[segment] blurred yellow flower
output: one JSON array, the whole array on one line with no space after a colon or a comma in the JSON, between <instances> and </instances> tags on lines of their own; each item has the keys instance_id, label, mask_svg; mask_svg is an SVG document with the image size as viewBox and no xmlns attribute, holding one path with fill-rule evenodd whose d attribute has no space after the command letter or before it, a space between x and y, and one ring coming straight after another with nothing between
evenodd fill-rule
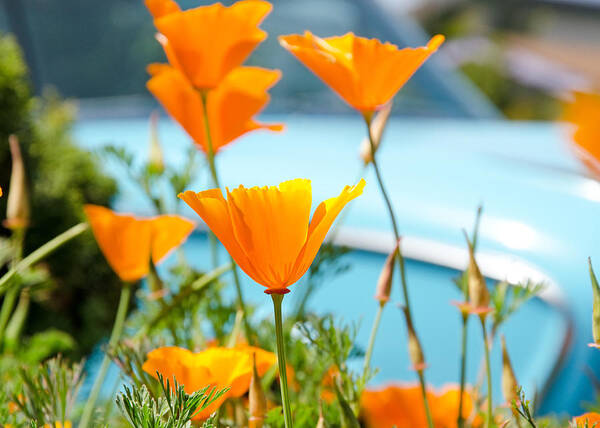
<instances>
[{"instance_id":1,"label":"blurred yellow flower","mask_svg":"<svg viewBox=\"0 0 600 428\"><path fill-rule=\"evenodd\" d=\"M270 368L276 364L277 359L275 354L256 347L244 345L239 347L230 348L220 347L212 347L198 353L193 353L187 349L176 347L164 347L153 350L147 355L147 359L143 366L143 370L157 378L157 371L166 379L171 380L175 378L179 384L183 385L186 393L190 394L207 386L213 386L219 389L230 387L230 390L193 418L197 420L207 418L213 412L228 398L241 396L248 392L253 371L252 355L256 355L256 368L259 376L263 376Z\"/></svg>"},{"instance_id":2,"label":"blurred yellow flower","mask_svg":"<svg viewBox=\"0 0 600 428\"><path fill-rule=\"evenodd\" d=\"M566 103L564 107L563 118L574 125L572 135L572 140L576 155L596 177L600 178L600 94L591 93L575 92L570 102Z\"/></svg>"},{"instance_id":3,"label":"blurred yellow flower","mask_svg":"<svg viewBox=\"0 0 600 428\"><path fill-rule=\"evenodd\" d=\"M273 131L283 131L283 124L262 124L253 118L268 104L270 97L267 92L281 77L279 70L270 70L257 67L238 67L230 72L217 88L207 93L207 107L209 126L212 139L212 149L216 154L221 148L247 132L259 129L267 129ZM147 84L148 89L159 101L171 116L177 121L204 152L209 152L204 121L204 110L201 94L188 83L182 73L175 68L165 64L153 64L148 67L151 78Z\"/></svg>"},{"instance_id":4,"label":"blurred yellow flower","mask_svg":"<svg viewBox=\"0 0 600 428\"><path fill-rule=\"evenodd\" d=\"M423 398L419 386L392 385L379 389L366 389L361 396L361 414L368 428L427 428L427 422L423 408ZM458 407L460 392L458 387L449 387L439 391L428 389L427 398L431 408L434 428L457 428ZM465 393L463 397L463 415L466 420L470 417L474 409L474 401L470 394ZM476 417L471 426L475 427L481 425L480 418Z\"/></svg>"},{"instance_id":5,"label":"blurred yellow flower","mask_svg":"<svg viewBox=\"0 0 600 428\"><path fill-rule=\"evenodd\" d=\"M84 206L84 210L99 246L111 267L123 281L136 281L147 275L150 268L150 259L156 265L175 248L183 243L194 229L194 223L177 215L163 215L151 218L138 218L131 215L118 214L107 208L89 204Z\"/></svg>"},{"instance_id":6,"label":"blurred yellow flower","mask_svg":"<svg viewBox=\"0 0 600 428\"><path fill-rule=\"evenodd\" d=\"M154 19L155 26L162 35L160 39L170 64L179 69L192 85L199 89L212 89L219 85L228 73L242 64L259 43L266 39L267 33L257 27L271 10L272 6L269 2L260 0L245 0L239 1L228 7L218 3L182 11L173 0L146 0L146 4Z\"/></svg>"}]
</instances>

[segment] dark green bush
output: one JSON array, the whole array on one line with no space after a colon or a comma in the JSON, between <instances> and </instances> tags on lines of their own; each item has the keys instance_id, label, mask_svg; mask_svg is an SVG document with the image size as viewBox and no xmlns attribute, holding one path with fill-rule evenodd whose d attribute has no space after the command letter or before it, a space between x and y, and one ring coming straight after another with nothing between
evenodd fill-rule
<instances>
[{"instance_id":1,"label":"dark green bush","mask_svg":"<svg viewBox=\"0 0 600 428\"><path fill-rule=\"evenodd\" d=\"M106 205L117 189L114 181L103 174L90 154L75 145L70 134L76 112L72 104L61 100L56 93L47 90L41 98L32 98L27 72L19 47L12 36L0 36L0 185L8 193L11 163L7 140L9 134L16 134L20 140L27 170L31 204L31 223L26 235L25 255L83 219L82 204L91 203ZM89 352L91 348L108 330L112 324L120 285L97 248L90 232L68 243L45 262L52 278L52 287L33 294L34 301L25 331L31 334L51 328L62 330L72 335L78 345L74 356ZM6 197L0 200L0 213L6 212Z\"/></svg>"}]
</instances>

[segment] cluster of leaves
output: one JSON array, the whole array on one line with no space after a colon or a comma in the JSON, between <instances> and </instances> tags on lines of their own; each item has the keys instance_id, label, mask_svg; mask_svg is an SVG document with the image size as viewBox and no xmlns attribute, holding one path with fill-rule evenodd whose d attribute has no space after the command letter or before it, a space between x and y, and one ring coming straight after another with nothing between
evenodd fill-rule
<instances>
[{"instance_id":1,"label":"cluster of leaves","mask_svg":"<svg viewBox=\"0 0 600 428\"><path fill-rule=\"evenodd\" d=\"M198 412L203 410L225 393L229 389L217 390L208 386L189 395L184 391L184 387L174 379L172 388L169 379L166 380L158 373L162 396L156 399L150 394L144 385L130 389L126 385L124 392L119 394L116 400L117 405L132 427L137 428L190 428L193 416ZM213 428L215 424L215 415L204 421L202 428Z\"/></svg>"},{"instance_id":2,"label":"cluster of leaves","mask_svg":"<svg viewBox=\"0 0 600 428\"><path fill-rule=\"evenodd\" d=\"M21 365L15 368L16 378L11 384L10 393L0 391L0 403L6 403L6 412L0 412L0 423L10 423L17 427L28 426L32 423L42 426L49 423L53 424L58 421L62 423L71 420L75 403L84 378L82 364L71 364L59 356L48 360L40 365Z\"/></svg>"}]
</instances>

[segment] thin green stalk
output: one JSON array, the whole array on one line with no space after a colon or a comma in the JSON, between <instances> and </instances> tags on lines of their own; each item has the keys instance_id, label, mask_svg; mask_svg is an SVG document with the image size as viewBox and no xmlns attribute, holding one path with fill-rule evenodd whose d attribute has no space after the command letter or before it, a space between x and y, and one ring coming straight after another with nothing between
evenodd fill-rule
<instances>
[{"instance_id":1,"label":"thin green stalk","mask_svg":"<svg viewBox=\"0 0 600 428\"><path fill-rule=\"evenodd\" d=\"M363 371L363 379L366 379L368 374L375 342L385 303L380 303L374 320L373 322L369 340L364 360Z\"/></svg>"},{"instance_id":2,"label":"thin green stalk","mask_svg":"<svg viewBox=\"0 0 600 428\"><path fill-rule=\"evenodd\" d=\"M292 428L292 420L290 402L288 388L284 342L283 333L282 310L282 302L284 295L273 293L271 295L273 302L276 333L277 353L281 390L282 404L284 412L284 418L285 428Z\"/></svg>"},{"instance_id":3,"label":"thin green stalk","mask_svg":"<svg viewBox=\"0 0 600 428\"><path fill-rule=\"evenodd\" d=\"M19 295L19 289L15 287L15 288L8 290L7 294L3 302L0 312L0 346L4 343L5 335L9 320L15 306L17 296ZM13 231L12 239L15 250L15 254L11 262L11 269L5 276L12 271L16 269L22 258L25 234L25 229L19 228ZM7 284L11 284L8 281Z\"/></svg>"},{"instance_id":4,"label":"thin green stalk","mask_svg":"<svg viewBox=\"0 0 600 428\"><path fill-rule=\"evenodd\" d=\"M105 354L99 371L94 382L92 389L84 408L81 420L78 426L80 428L87 428L90 422L94 409L95 404L97 400L110 364L110 360L109 355ZM131 284L124 283L122 287L116 317L108 344L109 349L114 347L117 343L122 335L131 293Z\"/></svg>"},{"instance_id":5,"label":"thin green stalk","mask_svg":"<svg viewBox=\"0 0 600 428\"><path fill-rule=\"evenodd\" d=\"M371 131L371 127L372 115L365 114L364 117L367 128L367 132L372 154L372 159L371 163L373 167L381 193L383 197L392 225L394 236L397 243L400 239L400 236L395 214L391 201L386 190L376 157L375 152L375 145ZM397 254L400 272L401 283L404 300L404 305L406 309L406 316L409 322L412 323L412 315L405 270L405 263L401 248L399 246ZM421 390L426 391L426 384L424 375L421 371L419 374L419 380L421 384ZM429 413L429 406L426 394L423 395L425 411ZM428 414L428 427L433 428L430 414Z\"/></svg>"},{"instance_id":6,"label":"thin green stalk","mask_svg":"<svg viewBox=\"0 0 600 428\"><path fill-rule=\"evenodd\" d=\"M460 377L460 390L458 410L458 428L463 428L464 424L463 411L463 399L465 391L466 381L466 370L467 352L468 330L468 319L469 319L467 314L461 314L462 325L461 350Z\"/></svg>"},{"instance_id":7,"label":"thin green stalk","mask_svg":"<svg viewBox=\"0 0 600 428\"><path fill-rule=\"evenodd\" d=\"M419 370L417 371L420 383L420 388L423 400L424 408L426 415L428 427L433 428L434 426L430 408L427 397L426 390L424 375L423 370Z\"/></svg>"},{"instance_id":8,"label":"thin green stalk","mask_svg":"<svg viewBox=\"0 0 600 428\"><path fill-rule=\"evenodd\" d=\"M19 292L17 288L13 288L8 291L5 296L3 302L2 307L0 311L0 344L3 343L5 330L15 305Z\"/></svg>"},{"instance_id":9,"label":"thin green stalk","mask_svg":"<svg viewBox=\"0 0 600 428\"><path fill-rule=\"evenodd\" d=\"M31 300L28 289L23 289L20 294L19 301L5 330L4 344L5 348L8 352L12 352L16 349L19 339L24 327L29 311Z\"/></svg>"},{"instance_id":10,"label":"thin green stalk","mask_svg":"<svg viewBox=\"0 0 600 428\"><path fill-rule=\"evenodd\" d=\"M207 158L214 186L217 188L221 189L221 187L216 167L213 145L208 115L208 109L207 100L208 92L205 90L200 91L203 107L204 122L207 145ZM241 285L237 269L237 265L230 255L230 259L232 264L232 270L238 301L238 306L245 316L243 318L244 330L247 340L250 344L252 341L252 332L248 320L248 313L245 306ZM214 266L215 268L218 264L218 260L216 257L216 244L213 248L213 262L217 262ZM209 232L209 236L213 235L212 232Z\"/></svg>"},{"instance_id":11,"label":"thin green stalk","mask_svg":"<svg viewBox=\"0 0 600 428\"><path fill-rule=\"evenodd\" d=\"M40 247L21 260L4 275L0 279L0 295L4 294L11 286L10 281L16 274L22 272L43 259L67 242L84 232L88 227L87 223L80 223L57 236Z\"/></svg>"},{"instance_id":12,"label":"thin green stalk","mask_svg":"<svg viewBox=\"0 0 600 428\"><path fill-rule=\"evenodd\" d=\"M133 337L134 339L138 339L146 335L161 321L167 317L169 313L180 305L186 298L195 293L199 293L214 281L231 269L231 264L228 263L204 275L195 281L189 286L179 291L156 315L149 319L144 324Z\"/></svg>"},{"instance_id":13,"label":"thin green stalk","mask_svg":"<svg viewBox=\"0 0 600 428\"><path fill-rule=\"evenodd\" d=\"M485 427L488 428L492 427L493 420L492 397L492 380L491 373L490 356L487 331L485 323L485 315L480 317L481 322L483 338L483 343L484 347L486 368L487 380L487 387L488 391L487 400L487 409L486 422Z\"/></svg>"}]
</instances>

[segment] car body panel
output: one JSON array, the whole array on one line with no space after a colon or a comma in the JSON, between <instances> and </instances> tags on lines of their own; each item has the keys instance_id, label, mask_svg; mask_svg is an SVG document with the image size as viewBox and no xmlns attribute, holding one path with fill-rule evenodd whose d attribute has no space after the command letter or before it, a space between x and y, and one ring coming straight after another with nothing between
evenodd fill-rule
<instances>
[{"instance_id":1,"label":"car body panel","mask_svg":"<svg viewBox=\"0 0 600 428\"><path fill-rule=\"evenodd\" d=\"M517 375L531 396L552 378L541 405L541 412L579 412L582 400L593 400L593 388L584 371L589 366L598 372L600 354L585 345L591 340L591 292L585 258L598 255L596 232L600 209L600 183L586 177L568 148L566 129L560 125L492 120L481 121L404 118L391 119L378 157L406 244L431 241L439 264L418 259L408 260L407 274L419 329L429 364L427 377L435 386L458 380L459 316L450 302L460 297L451 280L462 262L444 263L453 251L462 251L463 267L466 262L462 229L471 230L478 204L484 206L478 247L482 258L511 258L539 273L555 292L552 298L531 301L511 319L504 330ZM392 243L388 218L371 169L364 171L357 150L366 128L359 115L335 116L283 115L262 118L286 123L288 129L282 134L259 132L244 137L222 151L217 160L222 182L227 186L275 184L290 178L307 177L313 181L313 204L338 194L345 184L354 184L363 173L367 183L364 194L349 206L341 227L345 235L359 237L358 251L347 257L356 266L319 291L311 303L317 311L332 311L347 320L362 321L357 343L365 347L376 306L372 294L386 251ZM108 142L127 148L140 159L147 155L149 138L147 119L79 121L74 132L84 147L94 150ZM384 314L381 333L374 355L374 364L382 368L373 384L394 380L416 381L408 366L401 313L391 304ZM167 163L182 166L190 140L170 119L160 122L160 136ZM135 185L126 184L114 204L117 210L151 215L151 208ZM480 329L472 321L468 381L475 382L481 353ZM187 255L200 266L208 268L207 248L200 233L186 244ZM496 381L495 401L500 401L499 380L501 361L497 341L492 356ZM263 300L261 287L245 277L244 289L255 303ZM126 174L116 163L106 162L107 170L125 184ZM191 188L198 191L207 188L206 170ZM497 280L512 278L513 271L488 276ZM400 289L393 290L393 302L401 303ZM186 206L183 214L197 218Z\"/></svg>"}]
</instances>

